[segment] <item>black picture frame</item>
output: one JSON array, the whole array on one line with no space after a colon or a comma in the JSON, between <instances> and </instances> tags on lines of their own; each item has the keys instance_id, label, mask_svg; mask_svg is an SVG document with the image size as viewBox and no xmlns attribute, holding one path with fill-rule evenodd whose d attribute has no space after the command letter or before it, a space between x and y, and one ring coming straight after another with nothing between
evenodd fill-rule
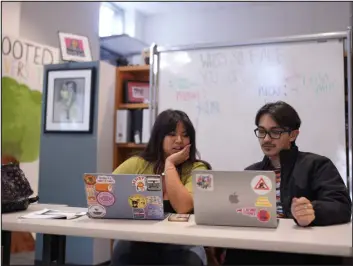
<instances>
[{"instance_id":1,"label":"black picture frame","mask_svg":"<svg viewBox=\"0 0 353 266\"><path fill-rule=\"evenodd\" d=\"M46 82L44 85L44 91L45 95L44 99L43 130L45 134L51 133L60 134L92 134L93 130L96 83L96 69L93 67L85 67L81 68L73 68L51 69L46 70ZM62 84L66 84L67 95L74 89L67 88L67 84L73 81L77 83L74 91L76 96L79 94L77 84L80 79L85 79L80 82L82 87L81 91L83 95L81 107L76 113L82 113L82 121L70 121L68 116L62 120L63 116L62 112L57 111L61 114L55 115L55 97L58 97L58 93L62 93L63 88ZM70 107L66 106L67 112L70 112ZM62 85L61 89L57 89L60 84ZM56 90L60 90L60 92L54 91Z\"/></svg>"}]
</instances>

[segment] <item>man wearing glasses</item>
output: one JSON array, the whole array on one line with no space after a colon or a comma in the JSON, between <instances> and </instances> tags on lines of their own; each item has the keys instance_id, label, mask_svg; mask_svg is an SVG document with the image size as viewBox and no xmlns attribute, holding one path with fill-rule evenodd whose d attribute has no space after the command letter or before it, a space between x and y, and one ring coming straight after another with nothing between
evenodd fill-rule
<instances>
[{"instance_id":1,"label":"man wearing glasses","mask_svg":"<svg viewBox=\"0 0 353 266\"><path fill-rule=\"evenodd\" d=\"M351 221L351 200L347 189L338 171L332 162L328 158L312 153L298 151L295 142L298 136L301 123L299 116L293 107L283 101L269 103L263 106L257 113L255 120L256 127L255 134L258 139L265 156L262 161L249 166L246 170L273 170L276 174L277 217L282 218L293 218L298 225L303 227L310 226L322 226L346 223ZM246 254L247 259L252 258L256 260L248 263L259 264L278 262L280 257L294 264L309 263L309 257L318 262L317 256L298 256L281 253L272 254L268 252L257 252L234 250L227 250L226 264L234 264ZM325 263L329 258L324 258Z\"/></svg>"},{"instance_id":2,"label":"man wearing glasses","mask_svg":"<svg viewBox=\"0 0 353 266\"><path fill-rule=\"evenodd\" d=\"M275 170L277 179L277 213L279 218L293 218L299 226L321 226L345 223L350 222L351 216L351 200L346 187L338 171L332 162L327 158L316 154L298 151L298 148L295 143L298 136L301 123L299 116L293 107L286 103L280 101L273 103L269 103L263 106L258 112L255 119L256 128L255 132L265 156L262 161L249 166L246 170Z\"/></svg>"}]
</instances>

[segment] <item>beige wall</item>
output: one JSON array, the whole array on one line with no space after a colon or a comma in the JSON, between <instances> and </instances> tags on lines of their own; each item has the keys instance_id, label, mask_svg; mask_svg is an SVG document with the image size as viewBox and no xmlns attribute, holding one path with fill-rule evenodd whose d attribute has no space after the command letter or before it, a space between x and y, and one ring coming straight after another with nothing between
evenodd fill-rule
<instances>
[{"instance_id":1,"label":"beige wall","mask_svg":"<svg viewBox=\"0 0 353 266\"><path fill-rule=\"evenodd\" d=\"M344 31L351 23L351 3L346 2L262 2L245 5L244 4L230 8L224 9L190 12L170 13L163 15L156 15L147 17L144 26L144 40L149 44L154 42L160 45L185 45L203 43L243 42L265 38L288 36L304 34L311 34L323 32L340 31Z\"/></svg>"},{"instance_id":2,"label":"beige wall","mask_svg":"<svg viewBox=\"0 0 353 266\"><path fill-rule=\"evenodd\" d=\"M2 33L4 34L8 34L13 36L17 36L19 35L20 27L20 17L21 3L19 2L2 2Z\"/></svg>"},{"instance_id":3,"label":"beige wall","mask_svg":"<svg viewBox=\"0 0 353 266\"><path fill-rule=\"evenodd\" d=\"M21 37L43 44L55 47L59 47L58 37L57 32L59 31L77 34L89 37L93 60L99 60L99 39L98 34L100 2L74 2L22 2L21 5L20 28L19 33Z\"/></svg>"}]
</instances>

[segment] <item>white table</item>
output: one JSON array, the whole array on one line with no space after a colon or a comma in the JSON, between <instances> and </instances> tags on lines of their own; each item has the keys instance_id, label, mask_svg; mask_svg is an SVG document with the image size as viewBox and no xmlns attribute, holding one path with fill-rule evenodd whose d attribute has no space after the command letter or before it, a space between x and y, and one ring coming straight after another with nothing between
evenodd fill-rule
<instances>
[{"instance_id":1,"label":"white table","mask_svg":"<svg viewBox=\"0 0 353 266\"><path fill-rule=\"evenodd\" d=\"M4 214L2 218L2 230L13 231L26 231L54 235L64 235L111 239L166 243L176 244L195 245L268 251L284 252L349 257L353 256L352 245L352 223L326 227L299 228L291 219L280 220L278 229L229 227L217 226L204 226L196 225L192 215L189 222L148 221L91 219L85 216L74 220L47 220L17 219L25 213ZM61 210L68 210L78 212L87 210L83 208L73 208L54 205L50 208ZM33 205L26 212L34 211ZM34 209L40 208L40 203Z\"/></svg>"},{"instance_id":2,"label":"white table","mask_svg":"<svg viewBox=\"0 0 353 266\"><path fill-rule=\"evenodd\" d=\"M55 250L57 257L56 259L61 262L65 260L65 256L66 236L50 236L44 235L43 238L49 242L48 245L43 246L43 254L46 254L42 258L47 257L50 262L52 258L52 254L51 250L54 244L51 243L56 242L59 251ZM2 261L3 265L10 265L11 245L11 231L5 230L7 229L2 228L1 235L2 239L3 251ZM18 216L23 215L29 212L41 210L45 208L51 209L55 209L62 208L66 207L68 205L60 205L44 204L32 203L27 211L13 213L11 214L3 214L2 217L15 217L16 221ZM20 231L28 232L27 230L15 230ZM30 231L32 234L34 233Z\"/></svg>"}]
</instances>

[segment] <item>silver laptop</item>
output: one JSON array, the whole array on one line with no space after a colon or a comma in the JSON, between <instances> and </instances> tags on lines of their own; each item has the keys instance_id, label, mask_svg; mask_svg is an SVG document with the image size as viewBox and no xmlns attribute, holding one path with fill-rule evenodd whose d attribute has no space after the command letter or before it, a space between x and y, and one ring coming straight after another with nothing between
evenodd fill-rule
<instances>
[{"instance_id":1,"label":"silver laptop","mask_svg":"<svg viewBox=\"0 0 353 266\"><path fill-rule=\"evenodd\" d=\"M86 196L88 207L88 216L92 218L111 219L128 219L151 220L161 220L165 218L163 206L162 178L158 175L119 175L92 173L88 173L83 176L85 186Z\"/></svg>"},{"instance_id":2,"label":"silver laptop","mask_svg":"<svg viewBox=\"0 0 353 266\"><path fill-rule=\"evenodd\" d=\"M193 175L194 207L195 220L196 224L205 225L245 226L276 228L278 224L276 210L276 184L275 173L271 171L222 171L194 170Z\"/></svg>"}]
</instances>

